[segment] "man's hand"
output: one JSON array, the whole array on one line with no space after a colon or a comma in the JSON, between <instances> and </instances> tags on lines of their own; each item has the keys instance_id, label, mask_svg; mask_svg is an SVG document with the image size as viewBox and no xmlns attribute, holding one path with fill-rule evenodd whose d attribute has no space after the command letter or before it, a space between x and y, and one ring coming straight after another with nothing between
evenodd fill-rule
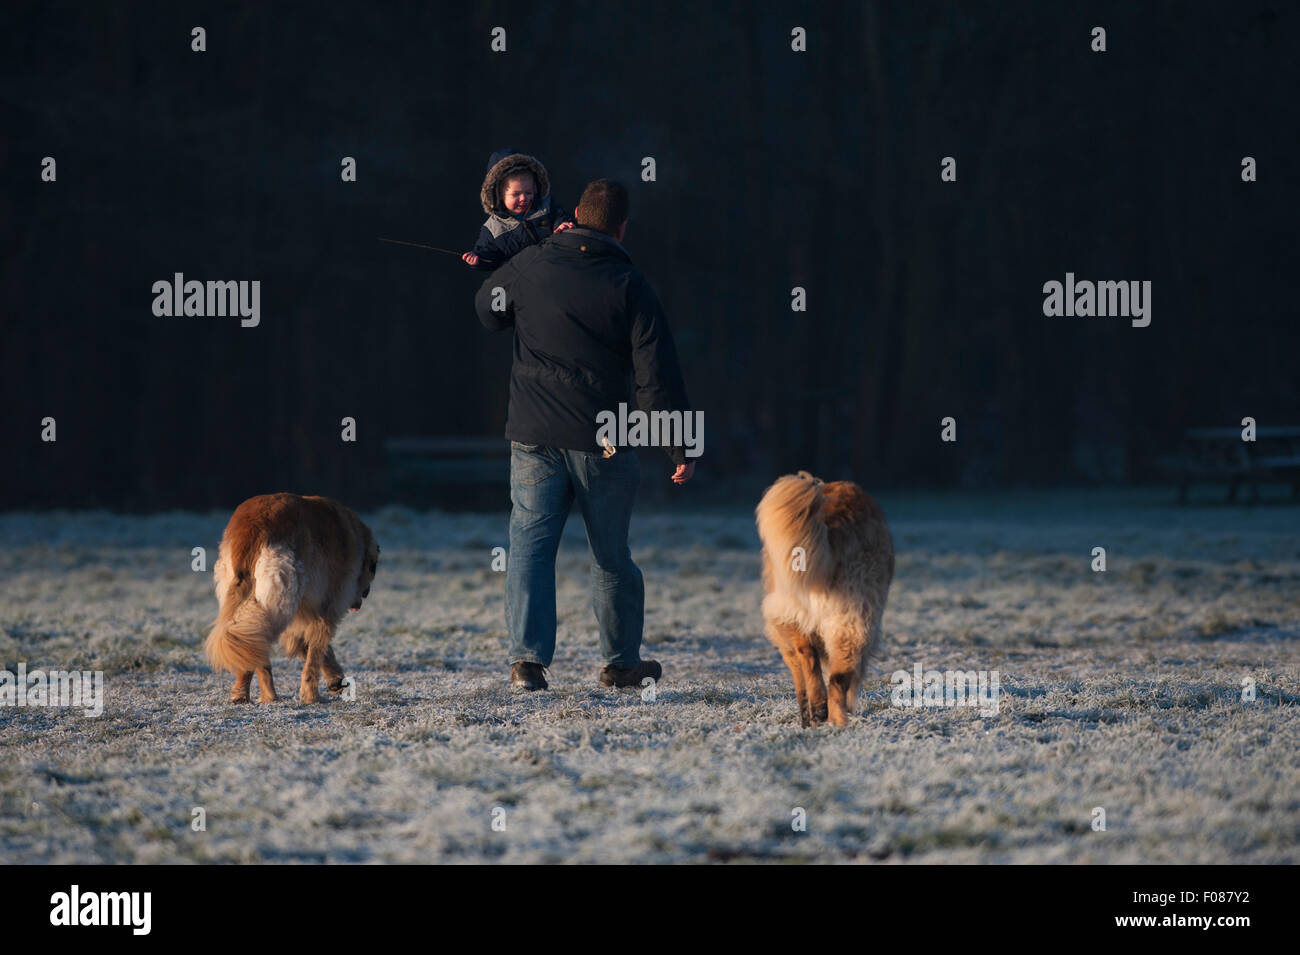
<instances>
[{"instance_id":1,"label":"man's hand","mask_svg":"<svg viewBox=\"0 0 1300 955\"><path fill-rule=\"evenodd\" d=\"M676 484L680 485L684 484L691 479L695 470L695 466L694 462L689 462L678 466L672 476L672 481Z\"/></svg>"},{"instance_id":2,"label":"man's hand","mask_svg":"<svg viewBox=\"0 0 1300 955\"><path fill-rule=\"evenodd\" d=\"M472 266L478 265L479 257L472 252L467 252L462 255L463 261Z\"/></svg>"}]
</instances>

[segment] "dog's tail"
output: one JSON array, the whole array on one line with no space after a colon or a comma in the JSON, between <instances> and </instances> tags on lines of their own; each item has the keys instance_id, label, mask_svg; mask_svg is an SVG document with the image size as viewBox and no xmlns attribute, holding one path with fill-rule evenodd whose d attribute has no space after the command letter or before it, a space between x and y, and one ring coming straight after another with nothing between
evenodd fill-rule
<instances>
[{"instance_id":1,"label":"dog's tail","mask_svg":"<svg viewBox=\"0 0 1300 955\"><path fill-rule=\"evenodd\" d=\"M765 492L756 510L758 532L768 553L773 571L779 583L800 588L820 589L826 586L833 572L834 564L827 527L821 518L823 490L823 482L803 470L796 475L787 475L780 478Z\"/></svg>"},{"instance_id":2,"label":"dog's tail","mask_svg":"<svg viewBox=\"0 0 1300 955\"><path fill-rule=\"evenodd\" d=\"M214 668L238 674L268 667L270 647L294 617L301 597L302 576L290 549L262 543L255 548L228 549L224 543L214 570L221 607L205 643L206 656Z\"/></svg>"}]
</instances>

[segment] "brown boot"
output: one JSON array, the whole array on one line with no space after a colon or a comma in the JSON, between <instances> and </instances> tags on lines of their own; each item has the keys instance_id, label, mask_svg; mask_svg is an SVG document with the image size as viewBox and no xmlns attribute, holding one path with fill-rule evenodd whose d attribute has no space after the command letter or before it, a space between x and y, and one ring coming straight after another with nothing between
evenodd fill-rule
<instances>
[{"instance_id":1,"label":"brown boot","mask_svg":"<svg viewBox=\"0 0 1300 955\"><path fill-rule=\"evenodd\" d=\"M651 660L645 660L630 668L621 668L612 664L608 665L600 672L599 681L603 686L620 688L633 687L640 687L644 678L649 677L658 682L662 676L662 668L658 662Z\"/></svg>"},{"instance_id":2,"label":"brown boot","mask_svg":"<svg viewBox=\"0 0 1300 955\"><path fill-rule=\"evenodd\" d=\"M548 684L545 678L545 668L539 664L523 661L512 663L510 682L511 686L530 691L548 689Z\"/></svg>"}]
</instances>

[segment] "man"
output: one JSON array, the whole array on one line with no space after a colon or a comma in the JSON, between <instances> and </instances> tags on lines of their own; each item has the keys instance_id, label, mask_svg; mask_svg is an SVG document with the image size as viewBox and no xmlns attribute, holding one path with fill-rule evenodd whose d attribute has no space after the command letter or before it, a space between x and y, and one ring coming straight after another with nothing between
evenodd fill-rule
<instances>
[{"instance_id":1,"label":"man","mask_svg":"<svg viewBox=\"0 0 1300 955\"><path fill-rule=\"evenodd\" d=\"M629 447L603 449L597 440L598 414L629 404L634 380L636 404L643 411L690 411L674 345L657 296L623 247L629 200L624 186L604 178L587 185L574 215L576 226L522 251L490 275L475 297L478 316L488 330L514 329L514 351L505 437L511 440L511 519L506 584L506 616L510 639L511 685L528 690L545 689L556 637L555 557L570 507L575 499L585 522L591 554L592 601L606 665L598 677L605 686L640 686L644 678L660 679L663 671L657 661L640 659L644 597L642 575L632 560L626 536L640 471L636 452ZM684 485L695 473L683 447L665 447L675 467L671 480Z\"/></svg>"}]
</instances>

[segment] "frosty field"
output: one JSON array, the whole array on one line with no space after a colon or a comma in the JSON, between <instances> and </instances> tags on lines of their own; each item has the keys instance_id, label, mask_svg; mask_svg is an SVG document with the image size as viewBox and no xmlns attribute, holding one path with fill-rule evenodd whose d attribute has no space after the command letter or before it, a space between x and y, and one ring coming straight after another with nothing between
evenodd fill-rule
<instances>
[{"instance_id":1,"label":"frosty field","mask_svg":"<svg viewBox=\"0 0 1300 955\"><path fill-rule=\"evenodd\" d=\"M758 548L750 505L726 511L639 513L632 524L633 552L646 577L646 647L666 670L655 699L599 687L595 631L586 591L587 552L579 515L571 516L559 562L560 627L550 692L524 695L508 689L501 574L491 570L491 548L505 545L506 515L424 513L394 508L362 513L383 546L379 572L366 607L346 620L334 645L346 673L357 680L356 701L296 702L297 664L276 656L277 704L228 705L229 678L209 672L200 648L217 607L210 568L228 513L122 516L100 513L0 514L0 659L6 667L103 670L105 712L0 706L0 863L311 862L1300 862L1300 507L1172 506L1172 491L879 495L893 529L898 567L885 618L885 642L848 728L800 729L789 673L761 632ZM999 712L891 706L891 672L924 668L1000 671ZM190 571L192 547L207 547L208 571ZM1095 546L1107 548L1107 572L1089 569ZM190 828L195 807L205 811L206 832ZM1106 831L1093 831L1094 808L1104 808ZM1256 700L1242 702L1245 678L1254 679ZM806 832L791 827L798 808L806 813Z\"/></svg>"}]
</instances>

